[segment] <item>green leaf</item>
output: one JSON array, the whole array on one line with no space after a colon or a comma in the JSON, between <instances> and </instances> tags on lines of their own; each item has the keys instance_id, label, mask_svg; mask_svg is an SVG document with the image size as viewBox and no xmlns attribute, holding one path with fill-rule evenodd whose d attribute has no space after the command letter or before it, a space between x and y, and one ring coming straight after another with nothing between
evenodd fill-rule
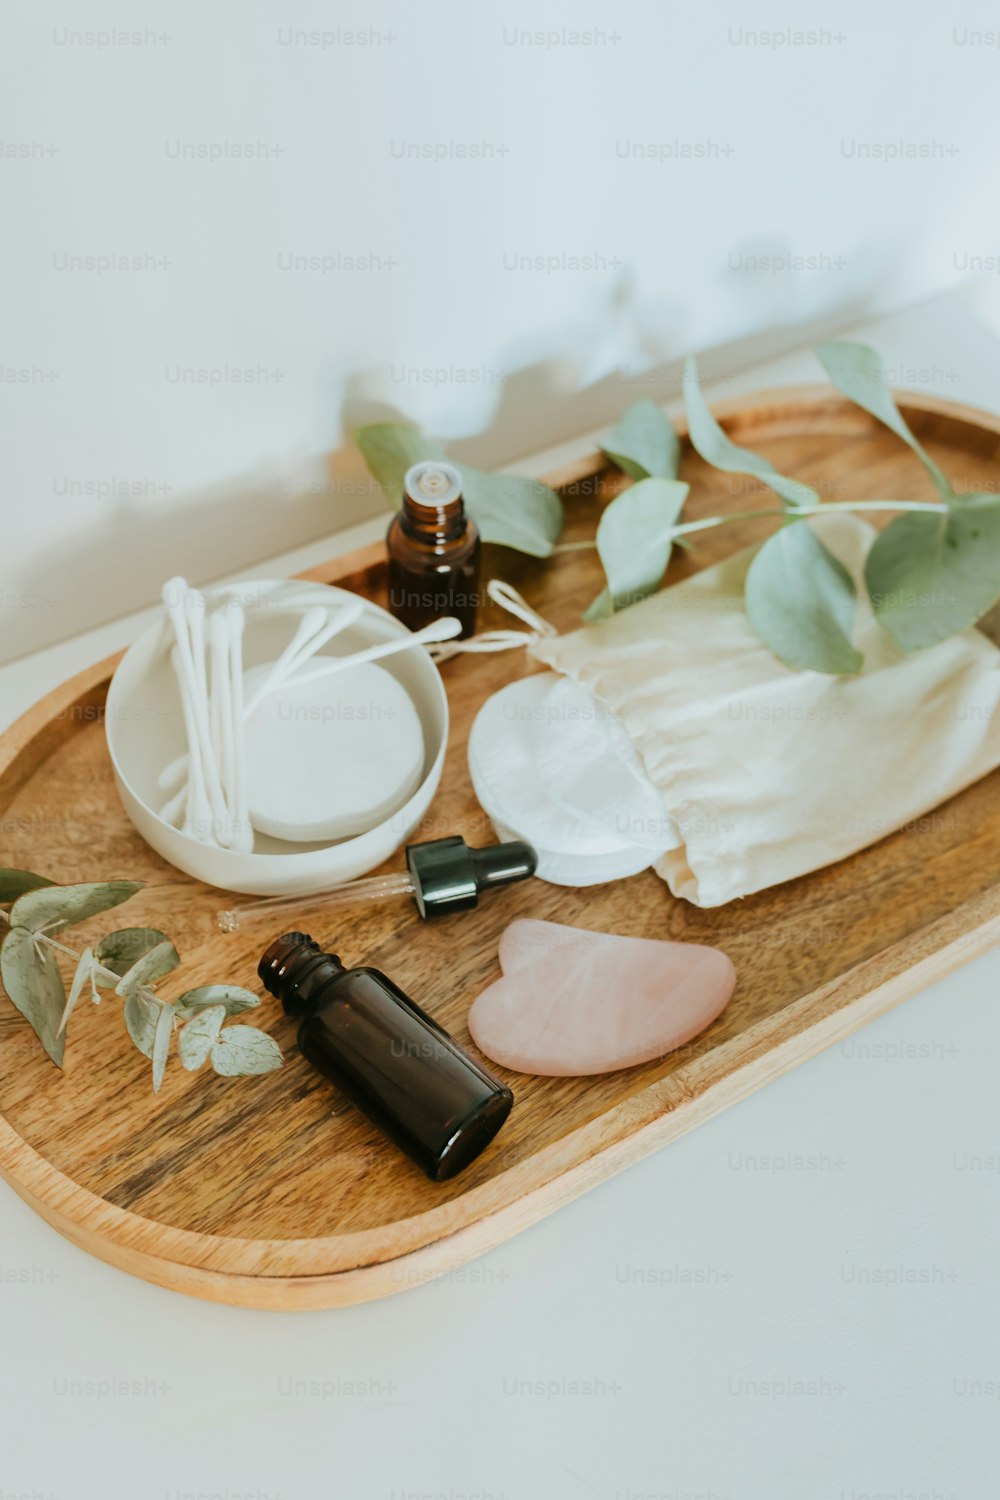
<instances>
[{"instance_id":1,"label":"green leaf","mask_svg":"<svg viewBox=\"0 0 1000 1500\"><path fill-rule=\"evenodd\" d=\"M745 582L745 606L753 629L778 658L790 666L834 674L856 673L864 661L849 639L855 611L855 585L849 573L814 534L807 521L787 522L761 546L750 565Z\"/></svg>"},{"instance_id":2,"label":"green leaf","mask_svg":"<svg viewBox=\"0 0 1000 1500\"><path fill-rule=\"evenodd\" d=\"M179 964L180 958L171 941L168 937L142 954L120 979L116 987L116 994L126 996L142 986L152 985Z\"/></svg>"},{"instance_id":3,"label":"green leaf","mask_svg":"<svg viewBox=\"0 0 1000 1500\"><path fill-rule=\"evenodd\" d=\"M59 1035L65 1032L71 1014L88 980L92 978L94 962L94 954L92 949L86 948L80 956L61 1018L58 1029Z\"/></svg>"},{"instance_id":4,"label":"green leaf","mask_svg":"<svg viewBox=\"0 0 1000 1500\"><path fill-rule=\"evenodd\" d=\"M34 932L56 926L60 928L76 924L124 902L142 888L142 882L115 881L61 886L55 885L30 891L18 898L11 909L10 918L12 925L30 928Z\"/></svg>"},{"instance_id":5,"label":"green leaf","mask_svg":"<svg viewBox=\"0 0 1000 1500\"><path fill-rule=\"evenodd\" d=\"M226 1008L220 1004L200 1009L195 1016L182 1027L178 1042L178 1051L182 1065L186 1070L193 1071L199 1069L207 1059L226 1017Z\"/></svg>"},{"instance_id":6,"label":"green leaf","mask_svg":"<svg viewBox=\"0 0 1000 1500\"><path fill-rule=\"evenodd\" d=\"M685 364L683 388L691 442L704 461L722 471L751 474L769 486L788 505L794 508L812 509L820 505L820 497L810 486L782 475L763 457L732 442L723 431L706 405L698 383L697 370L693 357L689 357Z\"/></svg>"},{"instance_id":7,"label":"green leaf","mask_svg":"<svg viewBox=\"0 0 1000 1500\"><path fill-rule=\"evenodd\" d=\"M66 997L62 979L51 949L36 943L31 932L23 927L14 927L7 934L0 949L0 972L8 997L32 1027L52 1061L61 1068L63 1060L65 1037L58 1031Z\"/></svg>"},{"instance_id":8,"label":"green leaf","mask_svg":"<svg viewBox=\"0 0 1000 1500\"><path fill-rule=\"evenodd\" d=\"M664 576L672 548L672 532L689 490L687 483L661 478L647 478L639 481L620 494L604 510L597 529L597 549L608 581L607 587L584 615L589 620L604 618L655 591Z\"/></svg>"},{"instance_id":9,"label":"green leaf","mask_svg":"<svg viewBox=\"0 0 1000 1500\"><path fill-rule=\"evenodd\" d=\"M627 409L602 446L602 450L610 460L636 481L651 477L673 479L677 476L680 459L680 444L672 423L664 411L648 398L634 403Z\"/></svg>"},{"instance_id":10,"label":"green leaf","mask_svg":"<svg viewBox=\"0 0 1000 1500\"><path fill-rule=\"evenodd\" d=\"M6 904L14 901L27 891L42 887L51 886L53 882L42 876L24 870L8 868L0 868L0 904Z\"/></svg>"},{"instance_id":11,"label":"green leaf","mask_svg":"<svg viewBox=\"0 0 1000 1500\"><path fill-rule=\"evenodd\" d=\"M943 499L950 502L954 497L950 483L939 467L921 446L903 419L887 386L880 356L872 347L858 342L843 341L823 344L814 351L833 385L850 399L880 421L905 442L922 462Z\"/></svg>"},{"instance_id":12,"label":"green leaf","mask_svg":"<svg viewBox=\"0 0 1000 1500\"><path fill-rule=\"evenodd\" d=\"M212 1066L217 1074L228 1077L269 1073L280 1067L283 1061L281 1051L277 1044L267 1033L252 1027L238 1025L225 1028L211 1048Z\"/></svg>"},{"instance_id":13,"label":"green leaf","mask_svg":"<svg viewBox=\"0 0 1000 1500\"><path fill-rule=\"evenodd\" d=\"M256 994L240 987L231 985L209 985L190 990L182 995L177 1002L178 1012L182 1015L192 1015L202 1009L221 1005L229 1017L260 1005L260 998Z\"/></svg>"},{"instance_id":14,"label":"green leaf","mask_svg":"<svg viewBox=\"0 0 1000 1500\"><path fill-rule=\"evenodd\" d=\"M463 483L463 492L468 512L475 520L484 541L505 545L535 556L548 557L563 525L562 504L555 492L537 480L520 476L494 474L458 463ZM427 459L444 459L442 448L412 424L388 422L372 424L355 430L354 436L368 467L394 506L400 506L406 470L414 463Z\"/></svg>"},{"instance_id":15,"label":"green leaf","mask_svg":"<svg viewBox=\"0 0 1000 1500\"><path fill-rule=\"evenodd\" d=\"M523 476L490 473L459 463L466 508L476 522L484 541L507 546L536 557L549 557L563 526L563 507L558 495L541 481Z\"/></svg>"},{"instance_id":16,"label":"green leaf","mask_svg":"<svg viewBox=\"0 0 1000 1500\"><path fill-rule=\"evenodd\" d=\"M157 1024L162 1007L156 1002L146 997L140 990L126 997L123 1010L126 1028L133 1043L147 1058L152 1058Z\"/></svg>"},{"instance_id":17,"label":"green leaf","mask_svg":"<svg viewBox=\"0 0 1000 1500\"><path fill-rule=\"evenodd\" d=\"M994 495L958 496L946 514L910 512L898 516L876 539L866 559L865 578L876 617L902 649L910 651L929 647L974 624L1000 599L1000 498Z\"/></svg>"},{"instance_id":18,"label":"green leaf","mask_svg":"<svg viewBox=\"0 0 1000 1500\"><path fill-rule=\"evenodd\" d=\"M170 939L161 930L145 927L129 927L114 931L102 937L95 947L94 954L96 961L121 979L143 955ZM98 975L96 981L101 988L113 988L108 979Z\"/></svg>"},{"instance_id":19,"label":"green leaf","mask_svg":"<svg viewBox=\"0 0 1000 1500\"><path fill-rule=\"evenodd\" d=\"M360 427L353 432L354 439L362 453L368 468L394 507L398 508L402 501L404 475L410 466L425 459L441 459L445 456L439 445L424 435L419 428L411 424L394 422L381 422Z\"/></svg>"},{"instance_id":20,"label":"green leaf","mask_svg":"<svg viewBox=\"0 0 1000 1500\"><path fill-rule=\"evenodd\" d=\"M154 1031L152 1050L153 1080L154 1093L158 1093L165 1073L174 1021L174 1011L171 1005L161 1003Z\"/></svg>"}]
</instances>

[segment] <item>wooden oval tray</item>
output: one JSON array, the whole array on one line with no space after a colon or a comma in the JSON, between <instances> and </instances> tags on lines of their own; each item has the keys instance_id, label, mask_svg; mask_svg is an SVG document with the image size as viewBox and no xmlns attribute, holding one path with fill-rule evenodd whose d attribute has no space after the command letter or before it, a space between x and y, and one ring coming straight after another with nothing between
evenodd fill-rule
<instances>
[{"instance_id":1,"label":"wooden oval tray","mask_svg":"<svg viewBox=\"0 0 1000 1500\"><path fill-rule=\"evenodd\" d=\"M224 1302L270 1308L315 1308L361 1301L417 1284L481 1253L905 998L1000 937L1000 774L985 779L925 819L832 868L723 908L704 912L674 899L654 874L588 890L559 889L536 881L501 892L476 912L421 926L406 904L325 914L305 904L295 918L224 936L215 925L224 898L168 866L145 845L125 818L114 788L100 720L114 657L52 692L0 738L0 803L6 840L0 864L32 868L61 882L130 877L148 882L121 919L165 928L182 954L176 989L223 978L257 989L256 958L273 932L300 925L351 961L383 968L470 1047L465 1018L472 999L497 975L497 943L504 925L520 914L625 934L710 942L730 953L740 976L735 996L719 1020L694 1043L656 1063L600 1078L541 1079L507 1075L516 1095L515 1111L493 1146L457 1180L435 1187L393 1149L296 1053L293 1026L268 996L254 1018L277 1038L288 1057L284 1069L261 1079L228 1080L170 1065L161 1095L151 1093L148 1064L128 1042L113 998L77 1008L64 1073L51 1066L21 1015L0 995L0 1170L14 1189L65 1236L114 1265L168 1287ZM798 388L728 404L721 413L729 433L831 498L929 498L924 472L903 444L857 409L827 392ZM454 724L443 784L421 837L461 832L474 844L493 836L471 790L464 757L471 719L488 694L536 667L516 653L456 659L443 667ZM932 398L902 396L904 416L959 488L1000 488L1000 421ZM602 581L593 551L571 551L546 564L489 548L483 577L504 577L561 630L573 629ZM593 537L600 504L622 482L594 455L551 477L567 498L567 541ZM685 448L690 517L751 507L758 485L708 469ZM772 523L753 522L706 533L670 563L670 583L763 535ZM310 573L384 600L384 556L380 545ZM78 930L80 944L107 928L107 917Z\"/></svg>"}]
</instances>

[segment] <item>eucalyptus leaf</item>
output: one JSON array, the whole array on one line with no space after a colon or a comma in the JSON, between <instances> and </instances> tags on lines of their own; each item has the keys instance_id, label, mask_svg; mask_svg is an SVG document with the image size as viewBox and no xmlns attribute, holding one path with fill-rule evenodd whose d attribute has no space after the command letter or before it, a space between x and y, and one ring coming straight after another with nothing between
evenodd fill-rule
<instances>
[{"instance_id":1,"label":"eucalyptus leaf","mask_svg":"<svg viewBox=\"0 0 1000 1500\"><path fill-rule=\"evenodd\" d=\"M59 1024L58 1031L61 1034L65 1032L71 1014L88 980L92 978L94 965L94 954L92 949L86 948L79 958L70 989Z\"/></svg>"},{"instance_id":2,"label":"eucalyptus leaf","mask_svg":"<svg viewBox=\"0 0 1000 1500\"><path fill-rule=\"evenodd\" d=\"M402 501L404 475L410 466L425 459L444 459L443 449L413 424L394 422L382 422L363 426L355 430L353 435L369 470L393 505L398 508Z\"/></svg>"},{"instance_id":3,"label":"eucalyptus leaf","mask_svg":"<svg viewBox=\"0 0 1000 1500\"><path fill-rule=\"evenodd\" d=\"M954 498L950 483L940 468L919 444L900 413L886 383L881 359L874 348L859 342L843 341L823 344L814 351L833 385L851 400L884 424L907 444L924 465L945 502Z\"/></svg>"},{"instance_id":4,"label":"eucalyptus leaf","mask_svg":"<svg viewBox=\"0 0 1000 1500\"><path fill-rule=\"evenodd\" d=\"M234 985L209 985L190 990L183 994L177 1002L178 1012L183 1016L195 1014L204 1008L222 1006L229 1017L260 1005L260 997L248 990Z\"/></svg>"},{"instance_id":5,"label":"eucalyptus leaf","mask_svg":"<svg viewBox=\"0 0 1000 1500\"><path fill-rule=\"evenodd\" d=\"M156 1028L161 1008L158 1003L150 999L139 990L127 997L123 1008L124 1018L128 1033L135 1046L148 1058L152 1058Z\"/></svg>"},{"instance_id":6,"label":"eucalyptus leaf","mask_svg":"<svg viewBox=\"0 0 1000 1500\"><path fill-rule=\"evenodd\" d=\"M142 954L120 979L116 987L116 994L126 996L142 986L152 985L179 964L180 958L170 938L166 938Z\"/></svg>"},{"instance_id":7,"label":"eucalyptus leaf","mask_svg":"<svg viewBox=\"0 0 1000 1500\"><path fill-rule=\"evenodd\" d=\"M786 523L760 547L749 567L745 585L745 606L752 627L774 654L789 666L836 674L857 673L864 661L849 639L854 617L856 590L850 574L819 540L805 520Z\"/></svg>"},{"instance_id":8,"label":"eucalyptus leaf","mask_svg":"<svg viewBox=\"0 0 1000 1500\"><path fill-rule=\"evenodd\" d=\"M178 1041L178 1052L183 1067L190 1072L199 1069L207 1059L226 1018L226 1008L220 1004L200 1009L195 1016L182 1027Z\"/></svg>"},{"instance_id":9,"label":"eucalyptus leaf","mask_svg":"<svg viewBox=\"0 0 1000 1500\"><path fill-rule=\"evenodd\" d=\"M522 476L492 473L459 464L467 510L475 521L484 541L507 546L536 557L550 556L563 524L563 508L558 494L539 480Z\"/></svg>"},{"instance_id":10,"label":"eucalyptus leaf","mask_svg":"<svg viewBox=\"0 0 1000 1500\"><path fill-rule=\"evenodd\" d=\"M812 509L820 505L820 496L808 485L782 475L763 457L732 442L709 411L699 386L695 361L690 356L686 361L683 380L683 391L691 442L701 457L713 467L728 472L751 474L769 486L791 508Z\"/></svg>"},{"instance_id":11,"label":"eucalyptus leaf","mask_svg":"<svg viewBox=\"0 0 1000 1500\"><path fill-rule=\"evenodd\" d=\"M66 997L63 982L51 949L35 942L33 934L25 927L13 927L7 934L0 949L0 972L7 995L32 1027L52 1061L62 1067L65 1039L59 1028Z\"/></svg>"},{"instance_id":12,"label":"eucalyptus leaf","mask_svg":"<svg viewBox=\"0 0 1000 1500\"><path fill-rule=\"evenodd\" d=\"M211 1055L212 1066L217 1074L228 1077L262 1074L274 1071L282 1065L283 1058L277 1043L266 1033L256 1028L239 1025L226 1027L212 1046Z\"/></svg>"},{"instance_id":13,"label":"eucalyptus leaf","mask_svg":"<svg viewBox=\"0 0 1000 1500\"><path fill-rule=\"evenodd\" d=\"M129 927L111 932L100 939L94 949L94 956L100 965L117 975L119 979L127 973L143 955L165 942L169 942L167 934L157 929L145 927ZM96 981L101 988L112 988L110 980L97 974Z\"/></svg>"},{"instance_id":14,"label":"eucalyptus leaf","mask_svg":"<svg viewBox=\"0 0 1000 1500\"><path fill-rule=\"evenodd\" d=\"M153 1077L153 1085L154 1093L159 1091L165 1072L174 1020L174 1011L171 1005L161 1004L154 1030L152 1053Z\"/></svg>"},{"instance_id":15,"label":"eucalyptus leaf","mask_svg":"<svg viewBox=\"0 0 1000 1500\"><path fill-rule=\"evenodd\" d=\"M680 459L680 443L672 423L664 411L651 400L644 399L631 404L602 445L602 450L609 459L633 479L640 480L650 477L673 479L677 476Z\"/></svg>"},{"instance_id":16,"label":"eucalyptus leaf","mask_svg":"<svg viewBox=\"0 0 1000 1500\"><path fill-rule=\"evenodd\" d=\"M877 618L901 648L908 651L929 647L974 624L1000 599L1000 498L994 495L970 495L957 498L946 514L907 512L896 518L875 540L866 559L865 580Z\"/></svg>"},{"instance_id":17,"label":"eucalyptus leaf","mask_svg":"<svg viewBox=\"0 0 1000 1500\"><path fill-rule=\"evenodd\" d=\"M494 474L463 464L456 464L462 476L464 498L468 512L476 522L484 541L505 545L537 557L548 557L563 525L562 504L555 492L538 480L519 476ZM369 469L395 507L401 504L405 473L411 465L425 459L445 459L441 446L408 423L384 422L357 428L353 434Z\"/></svg>"},{"instance_id":18,"label":"eucalyptus leaf","mask_svg":"<svg viewBox=\"0 0 1000 1500\"><path fill-rule=\"evenodd\" d=\"M0 904L6 904L14 901L24 893L37 888L50 886L54 883L45 877L23 870L3 867L0 871Z\"/></svg>"},{"instance_id":19,"label":"eucalyptus leaf","mask_svg":"<svg viewBox=\"0 0 1000 1500\"><path fill-rule=\"evenodd\" d=\"M672 530L681 511L689 489L687 484L665 478L647 478L638 481L620 494L604 510L597 529L597 548L607 579L607 587L584 614L587 620L600 619L639 600L656 590L664 575L672 548Z\"/></svg>"},{"instance_id":20,"label":"eucalyptus leaf","mask_svg":"<svg viewBox=\"0 0 1000 1500\"><path fill-rule=\"evenodd\" d=\"M60 928L74 925L124 902L142 888L142 882L124 881L107 882L45 887L29 891L15 901L10 914L11 925L29 928L35 932L56 926Z\"/></svg>"}]
</instances>

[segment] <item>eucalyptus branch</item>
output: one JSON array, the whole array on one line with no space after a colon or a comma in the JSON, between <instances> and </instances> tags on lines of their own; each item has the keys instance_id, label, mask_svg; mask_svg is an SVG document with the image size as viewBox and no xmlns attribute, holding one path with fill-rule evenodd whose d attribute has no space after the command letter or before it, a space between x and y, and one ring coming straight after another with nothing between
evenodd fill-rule
<instances>
[{"instance_id":1,"label":"eucalyptus branch","mask_svg":"<svg viewBox=\"0 0 1000 1500\"><path fill-rule=\"evenodd\" d=\"M34 940L79 962L84 955L52 937L48 931L43 928L34 933ZM97 976L104 978L111 987L117 987L121 976L100 964L97 960L92 960L92 972ZM0 916L11 926L11 917L7 910L0 908ZM65 926L63 922L57 926Z\"/></svg>"},{"instance_id":2,"label":"eucalyptus branch","mask_svg":"<svg viewBox=\"0 0 1000 1500\"><path fill-rule=\"evenodd\" d=\"M607 584L585 613L585 620L602 620L655 591L662 582L674 547L691 545L700 532L765 517L785 521L756 550L746 572L743 600L750 627L787 666L844 675L860 672L865 662L853 643L856 597L864 589L876 620L905 652L927 648L977 623L1000 599L1000 499L993 493L960 494L911 431L890 394L878 353L862 344L836 342L816 351L835 387L906 443L930 476L938 492L935 501L864 499L824 502L812 485L780 472L768 458L736 442L711 413L700 390L694 361L687 362L683 385L689 442L705 464L724 473L750 476L784 503L690 520L681 518L688 487L679 477L680 445L668 416L650 400L630 406L603 445L604 455L635 482L604 506L595 541ZM852 574L812 526L788 525L829 511L858 514L895 513L866 549L863 570Z\"/></svg>"},{"instance_id":3,"label":"eucalyptus branch","mask_svg":"<svg viewBox=\"0 0 1000 1500\"><path fill-rule=\"evenodd\" d=\"M908 512L932 514L947 514L950 508L942 502L913 502L898 500L823 502L816 506L779 506L719 514L673 526L655 534L653 541L654 545L726 525L754 519L783 517L787 519L800 519L820 515L828 511L869 512ZM557 544L552 551L556 554L595 549L598 544L596 539Z\"/></svg>"},{"instance_id":4,"label":"eucalyptus branch","mask_svg":"<svg viewBox=\"0 0 1000 1500\"><path fill-rule=\"evenodd\" d=\"M53 1062L62 1065L67 1023L88 981L93 1001L100 1001L100 988L111 990L124 1001L123 1018L131 1042L152 1062L154 1092L160 1088L175 1032L182 1067L194 1071L210 1059L214 1071L226 1077L269 1072L282 1064L281 1050L268 1034L250 1026L225 1024L230 1018L259 1004L259 996L234 984L208 985L187 991L173 1002L158 995L154 985L181 962L175 946L166 934L154 928L132 927L113 931L80 952L53 933L120 904L141 889L140 883L124 881L58 886L30 872L0 868L0 902L12 904L9 912L0 905L0 913L9 929L0 946L0 969L7 995L32 1026ZM76 964L68 996L54 954L61 954Z\"/></svg>"},{"instance_id":5,"label":"eucalyptus branch","mask_svg":"<svg viewBox=\"0 0 1000 1500\"><path fill-rule=\"evenodd\" d=\"M948 513L948 505L936 502L912 502L892 500L824 502L816 506L770 507L740 512L733 512L684 523L672 529L671 535L675 538L723 525L751 519L783 516L790 519L803 518L821 514L827 511L874 512L889 512Z\"/></svg>"}]
</instances>

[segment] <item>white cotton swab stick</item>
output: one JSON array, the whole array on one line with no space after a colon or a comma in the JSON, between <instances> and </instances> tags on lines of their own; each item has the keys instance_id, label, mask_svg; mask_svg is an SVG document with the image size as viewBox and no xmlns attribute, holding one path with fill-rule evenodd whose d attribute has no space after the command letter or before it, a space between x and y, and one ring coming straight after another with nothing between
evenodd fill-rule
<instances>
[{"instance_id":1,"label":"white cotton swab stick","mask_svg":"<svg viewBox=\"0 0 1000 1500\"><path fill-rule=\"evenodd\" d=\"M322 628L306 643L300 649L285 666L284 671L293 670L335 636L356 623L364 611L365 601L360 597L354 597L339 605L334 609L326 611L327 619Z\"/></svg>"},{"instance_id":2,"label":"white cotton swab stick","mask_svg":"<svg viewBox=\"0 0 1000 1500\"><path fill-rule=\"evenodd\" d=\"M250 702L245 706L244 717L248 718L263 696L283 681L288 672L293 670L335 635L357 621L364 609L364 600L357 598L339 607L332 619L328 618L330 612L321 605L307 612L292 640L272 667L265 683L256 689ZM171 762L158 774L157 785L166 792L183 778L187 770L187 756L181 755ZM312 629L305 629L308 621Z\"/></svg>"},{"instance_id":3,"label":"white cotton swab stick","mask_svg":"<svg viewBox=\"0 0 1000 1500\"><path fill-rule=\"evenodd\" d=\"M225 611L219 611L212 614L209 621L209 646L213 702L217 707L220 724L220 775L227 798L231 784L233 759L232 742L230 666L230 621Z\"/></svg>"},{"instance_id":4,"label":"white cotton swab stick","mask_svg":"<svg viewBox=\"0 0 1000 1500\"><path fill-rule=\"evenodd\" d=\"M194 720L190 680L179 645L175 645L171 652L171 661L178 681L185 729L190 749L190 772L187 789L186 810L182 827L184 832L205 842L211 842L212 817L209 802L205 792L197 732Z\"/></svg>"},{"instance_id":5,"label":"white cotton swab stick","mask_svg":"<svg viewBox=\"0 0 1000 1500\"><path fill-rule=\"evenodd\" d=\"M231 847L241 852L253 852L254 836L249 817L245 743L242 648L245 619L243 609L238 603L231 602L225 607L229 618L231 717L234 749L232 787L233 822Z\"/></svg>"},{"instance_id":6,"label":"white cotton swab stick","mask_svg":"<svg viewBox=\"0 0 1000 1500\"><path fill-rule=\"evenodd\" d=\"M273 664L264 684L256 690L245 707L245 717L249 718L269 685L273 681L283 680L298 658L331 621L329 611L321 606L316 606L304 615L293 637Z\"/></svg>"},{"instance_id":7,"label":"white cotton swab stick","mask_svg":"<svg viewBox=\"0 0 1000 1500\"><path fill-rule=\"evenodd\" d=\"M245 714L246 720L266 696L294 678L300 667L307 661L313 658L328 641L355 622L364 610L364 601L359 598L347 606L332 619L293 656L289 658L282 671L277 670L277 664L264 683L258 687L246 709Z\"/></svg>"},{"instance_id":8,"label":"white cotton swab stick","mask_svg":"<svg viewBox=\"0 0 1000 1500\"><path fill-rule=\"evenodd\" d=\"M196 589L189 587L183 593L183 609L188 628L188 632L195 675L195 682L198 693L207 702L208 697L205 652L205 603L203 595Z\"/></svg>"},{"instance_id":9,"label":"white cotton swab stick","mask_svg":"<svg viewBox=\"0 0 1000 1500\"><path fill-rule=\"evenodd\" d=\"M205 769L205 785L211 793L211 787L216 786L220 793L211 799L217 842L226 843L225 833L229 820L222 783L222 745L219 740L223 733L219 723L219 713L213 704L213 697L208 689L207 642L207 622L205 618L205 597L195 588L189 588L184 596L184 605L190 636L190 652L195 662L195 678L199 702L204 702L208 720L208 741L202 753Z\"/></svg>"},{"instance_id":10,"label":"white cotton swab stick","mask_svg":"<svg viewBox=\"0 0 1000 1500\"><path fill-rule=\"evenodd\" d=\"M187 606L187 598L190 590L184 577L178 576L164 584L162 595L174 633L177 658L170 654L180 681L182 678L187 687L195 728L200 729L197 722L198 676L189 628L189 610ZM202 671L204 666L202 657Z\"/></svg>"},{"instance_id":11,"label":"white cotton swab stick","mask_svg":"<svg viewBox=\"0 0 1000 1500\"><path fill-rule=\"evenodd\" d=\"M192 711L199 744L204 782L211 809L214 838L220 843L224 842L230 819L222 789L219 770L212 739L205 653L205 604L203 596L195 589L188 588L184 594L183 611L187 626L193 670L193 680L190 686Z\"/></svg>"},{"instance_id":12,"label":"white cotton swab stick","mask_svg":"<svg viewBox=\"0 0 1000 1500\"><path fill-rule=\"evenodd\" d=\"M192 822L197 831L194 835L205 841L213 841L212 825L220 833L226 822L226 810L212 751L208 714L207 694L200 689L205 675L203 640L203 613L199 616L198 594L178 575L164 586L162 596L177 640L170 657L181 688L182 707L192 763L190 780L195 786L196 816L192 810L192 797L189 791L184 829L191 831ZM208 817L200 805L198 791L208 804ZM200 645L200 672L195 657L195 645ZM194 775L194 757L198 762L197 781Z\"/></svg>"},{"instance_id":13,"label":"white cotton swab stick","mask_svg":"<svg viewBox=\"0 0 1000 1500\"><path fill-rule=\"evenodd\" d=\"M328 611L321 606L307 612L299 626L292 640L273 665L268 681L278 677L280 667L282 676L288 664L309 638L319 633L328 620ZM187 757L183 754L167 765L158 776L158 784L164 791L187 773ZM219 620L225 633L228 650L228 630L226 612L224 608L212 615L209 625L210 632L213 620ZM231 766L227 777L220 777L226 786L231 775ZM247 717L256 705L255 701L246 709ZM214 688L211 705L213 712L216 708ZM229 681L228 662L226 668L227 694Z\"/></svg>"},{"instance_id":14,"label":"white cotton swab stick","mask_svg":"<svg viewBox=\"0 0 1000 1500\"><path fill-rule=\"evenodd\" d=\"M233 830L233 794L232 790L234 754L230 672L230 637L228 616L223 610L211 614L208 622L210 703L213 731L216 741L216 755L222 792L226 807L226 816L222 842L229 846Z\"/></svg>"},{"instance_id":15,"label":"white cotton swab stick","mask_svg":"<svg viewBox=\"0 0 1000 1500\"><path fill-rule=\"evenodd\" d=\"M347 656L327 658L322 665L317 665L286 680L286 685L299 685L308 683L360 664L390 656L417 646L441 642L455 638L461 633L462 624L456 617L443 617L411 635L367 648L359 652ZM283 684L274 684L269 691Z\"/></svg>"},{"instance_id":16,"label":"white cotton swab stick","mask_svg":"<svg viewBox=\"0 0 1000 1500\"><path fill-rule=\"evenodd\" d=\"M224 635L220 644L217 631L213 629L214 616L210 616L207 622L208 652L208 705L212 748L224 797L226 793L226 769L224 763L224 746L222 722L220 712L220 669L223 678L228 679L228 645Z\"/></svg>"}]
</instances>

